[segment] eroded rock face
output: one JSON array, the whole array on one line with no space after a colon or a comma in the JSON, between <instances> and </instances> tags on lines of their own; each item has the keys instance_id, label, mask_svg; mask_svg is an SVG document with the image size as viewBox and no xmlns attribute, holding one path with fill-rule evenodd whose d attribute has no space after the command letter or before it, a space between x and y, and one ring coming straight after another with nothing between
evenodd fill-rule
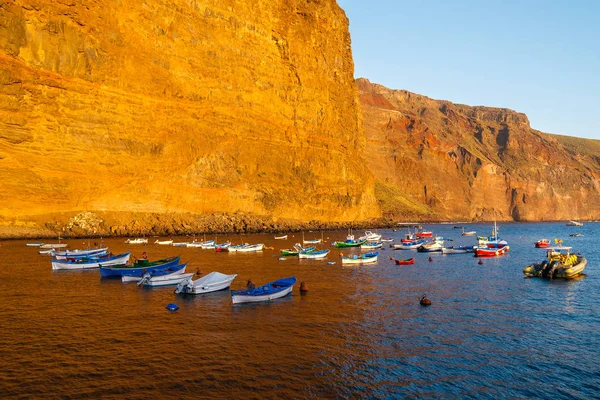
<instances>
[{"instance_id":1,"label":"eroded rock face","mask_svg":"<svg viewBox=\"0 0 600 400\"><path fill-rule=\"evenodd\" d=\"M0 218L9 219L67 211L74 215L86 211L144 213L244 213L300 220L341 221L362 220L380 215L372 178L362 158L365 143L360 121L347 18L334 0L235 0L203 1L173 0L159 1L20 0L0 3Z\"/></svg>"},{"instance_id":2,"label":"eroded rock face","mask_svg":"<svg viewBox=\"0 0 600 400\"><path fill-rule=\"evenodd\" d=\"M554 220L580 218L595 219L600 218L600 167L597 141L548 135L532 129L526 116L508 109L473 107L435 100L402 90L392 90L359 78L358 83L367 138L366 152L369 156L369 166L377 180L376 193L381 202L384 215L401 219L421 218L436 220Z\"/></svg>"}]
</instances>

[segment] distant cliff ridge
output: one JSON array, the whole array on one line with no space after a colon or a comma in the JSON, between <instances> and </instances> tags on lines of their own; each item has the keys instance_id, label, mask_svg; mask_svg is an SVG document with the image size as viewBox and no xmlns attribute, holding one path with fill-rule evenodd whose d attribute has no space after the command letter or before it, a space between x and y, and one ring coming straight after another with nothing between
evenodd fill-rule
<instances>
[{"instance_id":1,"label":"distant cliff ridge","mask_svg":"<svg viewBox=\"0 0 600 400\"><path fill-rule=\"evenodd\" d=\"M370 169L376 178L376 193L385 216L402 219L461 220L512 220L523 221L571 219L575 218L596 219L600 216L600 142L596 141L550 135L532 129L526 116L508 109L466 106L432 99L402 90L392 90L359 78L358 84L367 139L367 150Z\"/></svg>"},{"instance_id":2,"label":"distant cliff ridge","mask_svg":"<svg viewBox=\"0 0 600 400\"><path fill-rule=\"evenodd\" d=\"M43 220L43 216L58 212L75 213L89 211L143 213L247 213L263 217L336 222L362 220L380 215L371 174L361 160L364 146L347 19L335 0L277 0L252 2L236 0L213 2L177 0L150 2L135 0L125 2L72 0L67 2L18 0L0 5L0 218L9 221Z\"/></svg>"}]
</instances>

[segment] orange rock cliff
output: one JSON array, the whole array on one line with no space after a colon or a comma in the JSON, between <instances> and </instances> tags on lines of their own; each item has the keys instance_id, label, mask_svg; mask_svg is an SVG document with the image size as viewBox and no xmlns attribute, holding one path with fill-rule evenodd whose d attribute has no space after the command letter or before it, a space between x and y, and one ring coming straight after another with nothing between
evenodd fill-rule
<instances>
[{"instance_id":1,"label":"orange rock cliff","mask_svg":"<svg viewBox=\"0 0 600 400\"><path fill-rule=\"evenodd\" d=\"M155 228L157 233L168 220L192 229L196 218L216 213L228 216L239 212L261 220L342 222L364 220L381 215L374 194L374 181L362 158L365 142L360 115L347 18L334 0L236 0L200 1L178 0L156 1L20 0L0 3L0 219L5 231L19 227L26 233L76 226L74 234L105 232L110 226L115 235ZM93 230L73 217L92 219Z\"/></svg>"},{"instance_id":2,"label":"orange rock cliff","mask_svg":"<svg viewBox=\"0 0 600 400\"><path fill-rule=\"evenodd\" d=\"M495 220L538 221L542 220L597 219L600 215L600 141L546 134L532 129L526 116L508 109L484 107L473 107L436 100L402 90L391 90L363 79L357 79L367 139L366 151L370 156L368 165L376 178L376 195L382 206L382 211L387 217L453 221Z\"/></svg>"}]
</instances>

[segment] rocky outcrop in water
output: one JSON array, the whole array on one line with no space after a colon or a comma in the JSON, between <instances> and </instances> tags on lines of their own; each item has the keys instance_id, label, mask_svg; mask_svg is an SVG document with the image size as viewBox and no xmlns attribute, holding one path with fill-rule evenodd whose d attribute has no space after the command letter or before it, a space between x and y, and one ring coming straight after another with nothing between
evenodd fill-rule
<instances>
[{"instance_id":1,"label":"rocky outcrop in water","mask_svg":"<svg viewBox=\"0 0 600 400\"><path fill-rule=\"evenodd\" d=\"M358 83L366 135L369 166L376 179L376 194L386 216L400 219L459 220L508 220L527 221L571 219L575 218L596 219L600 217L600 145L598 141L549 135L532 129L526 116L508 109L466 106L432 99L402 90L392 90L359 78Z\"/></svg>"}]
</instances>

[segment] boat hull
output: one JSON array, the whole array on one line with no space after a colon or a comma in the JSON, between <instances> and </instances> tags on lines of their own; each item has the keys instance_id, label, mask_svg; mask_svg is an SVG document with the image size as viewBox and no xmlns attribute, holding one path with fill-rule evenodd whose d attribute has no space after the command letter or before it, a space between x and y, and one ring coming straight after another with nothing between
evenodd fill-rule
<instances>
[{"instance_id":1,"label":"boat hull","mask_svg":"<svg viewBox=\"0 0 600 400\"><path fill-rule=\"evenodd\" d=\"M496 257L504 255L509 251L509 246L505 246L501 248L488 248L490 247L482 248L475 248L475 256L478 257Z\"/></svg>"},{"instance_id":2,"label":"boat hull","mask_svg":"<svg viewBox=\"0 0 600 400\"><path fill-rule=\"evenodd\" d=\"M414 257L410 259L404 260L395 260L396 265L411 265L415 263Z\"/></svg>"},{"instance_id":3,"label":"boat hull","mask_svg":"<svg viewBox=\"0 0 600 400\"><path fill-rule=\"evenodd\" d=\"M320 251L299 252L297 256L301 259L321 259L326 258L330 251L331 250L318 250Z\"/></svg>"},{"instance_id":4,"label":"boat hull","mask_svg":"<svg viewBox=\"0 0 600 400\"><path fill-rule=\"evenodd\" d=\"M184 274L186 269L187 264L183 264L185 265L178 265L176 270L172 271L168 271L168 270L163 271L155 272L155 276L176 275ZM142 277L134 276L124 276L121 278L123 283L139 282L141 278Z\"/></svg>"},{"instance_id":5,"label":"boat hull","mask_svg":"<svg viewBox=\"0 0 600 400\"><path fill-rule=\"evenodd\" d=\"M159 277L152 277L147 281L143 283L143 286L148 287L153 287L168 286L177 285L181 282L187 280L192 277L195 273L189 273L185 274L176 274L178 275L172 274L168 275Z\"/></svg>"},{"instance_id":6,"label":"boat hull","mask_svg":"<svg viewBox=\"0 0 600 400\"><path fill-rule=\"evenodd\" d=\"M151 262L140 260L134 266L122 265L101 267L100 270L101 277L114 277L133 276L142 277L144 273L154 271L163 271L178 266L180 258L180 256L177 256Z\"/></svg>"},{"instance_id":7,"label":"boat hull","mask_svg":"<svg viewBox=\"0 0 600 400\"><path fill-rule=\"evenodd\" d=\"M205 276L196 280L188 279L187 281L181 282L175 290L175 294L190 294L195 295L209 293L224 290L230 287L231 284L238 274L231 275L227 275L216 272L211 272Z\"/></svg>"},{"instance_id":8,"label":"boat hull","mask_svg":"<svg viewBox=\"0 0 600 400\"><path fill-rule=\"evenodd\" d=\"M72 260L60 260L52 261L52 270L67 270L86 269L90 269L122 264L127 263L130 257L130 253L125 253L106 260L101 259L89 261L84 262L80 260L70 261Z\"/></svg>"},{"instance_id":9,"label":"boat hull","mask_svg":"<svg viewBox=\"0 0 600 400\"><path fill-rule=\"evenodd\" d=\"M258 288L246 291L231 291L232 299L233 304L248 303L269 301L284 297L291 293L296 282L296 277L289 277L260 286Z\"/></svg>"}]
</instances>

